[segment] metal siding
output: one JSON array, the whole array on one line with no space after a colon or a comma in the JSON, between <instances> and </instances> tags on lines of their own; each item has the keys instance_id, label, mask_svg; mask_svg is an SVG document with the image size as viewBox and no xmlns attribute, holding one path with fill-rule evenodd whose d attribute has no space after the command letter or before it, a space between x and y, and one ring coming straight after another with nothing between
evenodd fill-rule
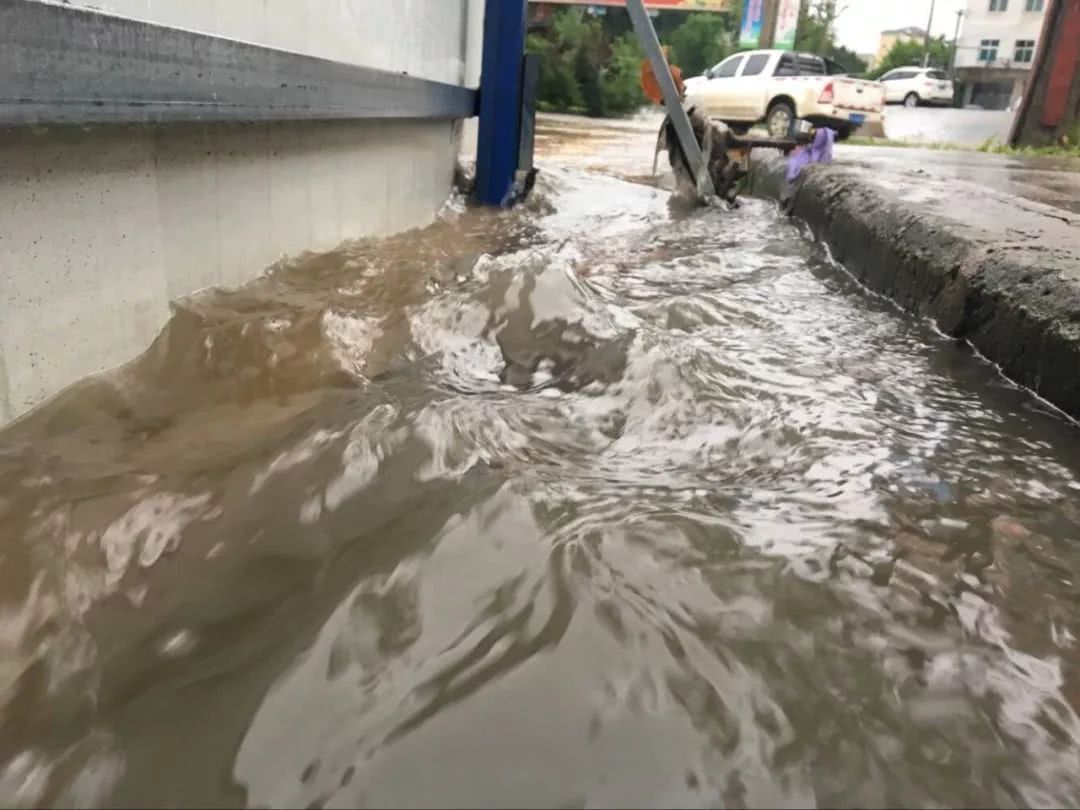
<instances>
[{"instance_id":1,"label":"metal siding","mask_svg":"<svg viewBox=\"0 0 1080 810\"><path fill-rule=\"evenodd\" d=\"M475 93L467 88L241 42L92 11L25 0L0 0L0 125L192 121L245 121L389 118L463 118L475 113Z\"/></svg>"}]
</instances>

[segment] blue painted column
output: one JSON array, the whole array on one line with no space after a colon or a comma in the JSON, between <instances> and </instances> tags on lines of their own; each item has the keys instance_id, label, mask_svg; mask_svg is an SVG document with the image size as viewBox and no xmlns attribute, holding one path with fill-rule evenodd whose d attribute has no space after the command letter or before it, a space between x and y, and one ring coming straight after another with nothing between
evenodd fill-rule
<instances>
[{"instance_id":1,"label":"blue painted column","mask_svg":"<svg viewBox=\"0 0 1080 810\"><path fill-rule=\"evenodd\" d=\"M526 0L486 0L481 83L475 195L479 202L490 205L502 205L512 187L518 167L521 101L521 74L526 32Z\"/></svg>"}]
</instances>

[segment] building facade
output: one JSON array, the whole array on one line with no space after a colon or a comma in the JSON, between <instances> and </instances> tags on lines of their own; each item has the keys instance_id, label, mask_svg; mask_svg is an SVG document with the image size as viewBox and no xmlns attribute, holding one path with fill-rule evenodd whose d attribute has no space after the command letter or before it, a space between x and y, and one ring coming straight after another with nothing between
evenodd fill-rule
<instances>
[{"instance_id":1,"label":"building facade","mask_svg":"<svg viewBox=\"0 0 1080 810\"><path fill-rule=\"evenodd\" d=\"M963 104L991 109L1008 109L1021 97L1028 81L1049 0L968 0L955 60L956 79L964 84Z\"/></svg>"},{"instance_id":2,"label":"building facade","mask_svg":"<svg viewBox=\"0 0 1080 810\"><path fill-rule=\"evenodd\" d=\"M891 50L897 43L910 41L923 42L925 38L925 30L912 26L899 29L881 31L878 51L871 61L869 67L873 68L880 64Z\"/></svg>"}]
</instances>

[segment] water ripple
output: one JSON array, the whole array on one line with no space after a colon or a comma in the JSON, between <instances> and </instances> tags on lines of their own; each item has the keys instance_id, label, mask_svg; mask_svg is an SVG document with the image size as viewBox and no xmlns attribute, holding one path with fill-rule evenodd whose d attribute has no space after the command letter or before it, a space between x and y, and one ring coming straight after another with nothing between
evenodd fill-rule
<instances>
[{"instance_id":1,"label":"water ripple","mask_svg":"<svg viewBox=\"0 0 1080 810\"><path fill-rule=\"evenodd\" d=\"M158 342L129 367L80 383L0 435L0 791L13 805L176 804L272 806L450 805L1045 806L1080 802L1080 656L1079 435L965 349L860 290L821 250L764 203L750 202L738 213L680 210L658 189L558 167L545 173L533 201L512 213L449 208L432 228L284 263L253 284L180 302Z\"/></svg>"}]
</instances>

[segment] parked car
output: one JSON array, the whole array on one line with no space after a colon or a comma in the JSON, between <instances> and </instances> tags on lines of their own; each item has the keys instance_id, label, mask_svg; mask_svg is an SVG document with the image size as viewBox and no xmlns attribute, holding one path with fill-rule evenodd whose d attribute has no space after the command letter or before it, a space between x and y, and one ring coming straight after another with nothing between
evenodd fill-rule
<instances>
[{"instance_id":1,"label":"parked car","mask_svg":"<svg viewBox=\"0 0 1080 810\"><path fill-rule=\"evenodd\" d=\"M880 84L848 77L842 66L816 55L776 50L760 50L736 54L721 62L703 75L686 80L686 105L699 107L708 116L721 119L737 132L743 132L763 121L772 137L787 136L796 117L818 126L827 126L837 131L839 139L844 139L863 124L882 122L885 95Z\"/></svg>"},{"instance_id":2,"label":"parked car","mask_svg":"<svg viewBox=\"0 0 1080 810\"><path fill-rule=\"evenodd\" d=\"M886 103L902 103L905 107L914 108L924 104L951 106L954 99L954 90L953 83L944 71L936 69L911 67L894 69L882 76L879 81L886 87Z\"/></svg>"}]
</instances>

